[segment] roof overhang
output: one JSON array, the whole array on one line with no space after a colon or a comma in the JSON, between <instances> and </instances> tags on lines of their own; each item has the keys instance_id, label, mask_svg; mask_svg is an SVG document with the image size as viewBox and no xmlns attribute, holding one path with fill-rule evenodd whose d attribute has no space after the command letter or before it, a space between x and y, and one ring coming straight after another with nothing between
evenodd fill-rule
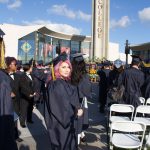
<instances>
[{"instance_id":1,"label":"roof overhang","mask_svg":"<svg viewBox=\"0 0 150 150\"><path fill-rule=\"evenodd\" d=\"M134 45L130 45L130 49L132 50L136 50L140 51L145 50L150 50L150 42L141 44Z\"/></svg>"},{"instance_id":2,"label":"roof overhang","mask_svg":"<svg viewBox=\"0 0 150 150\"><path fill-rule=\"evenodd\" d=\"M69 40L78 41L82 41L91 42L91 37L89 37L81 35L76 35L72 34L74 35L66 34L58 32L52 30L46 26L42 26L44 27L41 27L31 32L40 32L42 34L53 37L61 39ZM20 38L20 39L28 35L28 34L25 35ZM31 33L30 31L29 35Z\"/></svg>"}]
</instances>

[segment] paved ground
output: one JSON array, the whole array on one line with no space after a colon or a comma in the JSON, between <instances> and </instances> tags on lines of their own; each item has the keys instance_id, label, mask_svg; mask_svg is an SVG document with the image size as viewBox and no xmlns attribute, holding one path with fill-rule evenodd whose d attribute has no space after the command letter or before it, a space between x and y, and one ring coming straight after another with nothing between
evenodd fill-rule
<instances>
[{"instance_id":1,"label":"paved ground","mask_svg":"<svg viewBox=\"0 0 150 150\"><path fill-rule=\"evenodd\" d=\"M98 110L98 99L97 97L98 93L98 89L96 84L93 84L93 96L92 100L89 101L89 116L90 126L88 130L86 131L87 143L81 143L79 147L80 150L107 150L107 142L105 126L106 122L105 119L104 114L100 114ZM50 150L49 143L48 134L47 136L46 128L43 116L42 115L41 116L42 112L43 105L41 105L39 109L34 109L33 120L34 120L34 124L27 124L27 128L21 128L19 125L20 136L24 141L20 143L18 143L18 146L19 150Z\"/></svg>"}]
</instances>

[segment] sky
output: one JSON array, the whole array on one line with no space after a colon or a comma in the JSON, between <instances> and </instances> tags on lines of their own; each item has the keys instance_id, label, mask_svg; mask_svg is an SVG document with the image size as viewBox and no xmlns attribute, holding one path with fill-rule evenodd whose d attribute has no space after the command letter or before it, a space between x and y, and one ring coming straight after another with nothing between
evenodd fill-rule
<instances>
[{"instance_id":1,"label":"sky","mask_svg":"<svg viewBox=\"0 0 150 150\"><path fill-rule=\"evenodd\" d=\"M91 19L92 11L92 0L0 0L0 24L7 23L21 25L50 24L54 30L71 34L91 35L91 27L92 23ZM119 43L120 52L124 52L125 40L129 40L130 45L143 43L150 42L150 0L110 0L110 15L109 40L110 42Z\"/></svg>"}]
</instances>

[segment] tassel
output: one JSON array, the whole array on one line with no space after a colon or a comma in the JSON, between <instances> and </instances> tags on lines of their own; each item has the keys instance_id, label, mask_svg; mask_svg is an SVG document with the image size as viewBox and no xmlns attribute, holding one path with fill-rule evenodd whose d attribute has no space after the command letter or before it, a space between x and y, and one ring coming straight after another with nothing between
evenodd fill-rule
<instances>
[{"instance_id":1,"label":"tassel","mask_svg":"<svg viewBox=\"0 0 150 150\"><path fill-rule=\"evenodd\" d=\"M51 68L52 76L52 80L56 80L56 78L54 73L54 69L53 64L51 64Z\"/></svg>"},{"instance_id":2,"label":"tassel","mask_svg":"<svg viewBox=\"0 0 150 150\"><path fill-rule=\"evenodd\" d=\"M148 64L143 61L142 62L145 67L150 67L150 63L148 63Z\"/></svg>"},{"instance_id":3,"label":"tassel","mask_svg":"<svg viewBox=\"0 0 150 150\"><path fill-rule=\"evenodd\" d=\"M5 69L6 68L5 59L5 50L3 49L5 49L3 40L2 39L0 46L1 44L0 51L0 68Z\"/></svg>"}]
</instances>

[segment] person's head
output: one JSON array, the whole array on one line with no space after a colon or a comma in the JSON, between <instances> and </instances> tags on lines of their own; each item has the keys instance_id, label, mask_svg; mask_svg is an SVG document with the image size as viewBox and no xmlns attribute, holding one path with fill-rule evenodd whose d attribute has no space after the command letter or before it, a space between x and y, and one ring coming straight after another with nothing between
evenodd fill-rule
<instances>
[{"instance_id":1,"label":"person's head","mask_svg":"<svg viewBox=\"0 0 150 150\"><path fill-rule=\"evenodd\" d=\"M118 69L122 67L123 63L120 59L118 59L114 61L114 65L115 69Z\"/></svg>"},{"instance_id":2,"label":"person's head","mask_svg":"<svg viewBox=\"0 0 150 150\"><path fill-rule=\"evenodd\" d=\"M65 80L69 80L71 75L72 67L67 55L64 51L63 53L62 53L53 60L52 62L54 69L54 74L56 79L61 78Z\"/></svg>"},{"instance_id":3,"label":"person's head","mask_svg":"<svg viewBox=\"0 0 150 150\"><path fill-rule=\"evenodd\" d=\"M25 73L26 72L31 73L32 71L32 66L28 63L27 63L23 65L23 69Z\"/></svg>"},{"instance_id":4,"label":"person's head","mask_svg":"<svg viewBox=\"0 0 150 150\"><path fill-rule=\"evenodd\" d=\"M56 79L61 78L66 80L70 79L72 68L70 61L68 59L64 61L61 60L58 64L54 66L54 72Z\"/></svg>"},{"instance_id":5,"label":"person's head","mask_svg":"<svg viewBox=\"0 0 150 150\"><path fill-rule=\"evenodd\" d=\"M137 66L139 69L141 62L141 58L139 56L133 55L132 54L132 59L131 66Z\"/></svg>"},{"instance_id":6,"label":"person's head","mask_svg":"<svg viewBox=\"0 0 150 150\"><path fill-rule=\"evenodd\" d=\"M110 69L111 64L110 61L107 60L103 62L103 65L104 69Z\"/></svg>"},{"instance_id":7,"label":"person's head","mask_svg":"<svg viewBox=\"0 0 150 150\"><path fill-rule=\"evenodd\" d=\"M80 81L81 79L82 81L83 75L87 73L86 68L86 64L83 57L83 54L79 53L72 55L72 62L71 62L73 70L72 69L71 80L72 84L76 84L75 85L79 83Z\"/></svg>"},{"instance_id":8,"label":"person's head","mask_svg":"<svg viewBox=\"0 0 150 150\"><path fill-rule=\"evenodd\" d=\"M6 56L5 61L7 68L7 70L11 72L15 72L17 68L17 60L13 57L7 57Z\"/></svg>"}]
</instances>

